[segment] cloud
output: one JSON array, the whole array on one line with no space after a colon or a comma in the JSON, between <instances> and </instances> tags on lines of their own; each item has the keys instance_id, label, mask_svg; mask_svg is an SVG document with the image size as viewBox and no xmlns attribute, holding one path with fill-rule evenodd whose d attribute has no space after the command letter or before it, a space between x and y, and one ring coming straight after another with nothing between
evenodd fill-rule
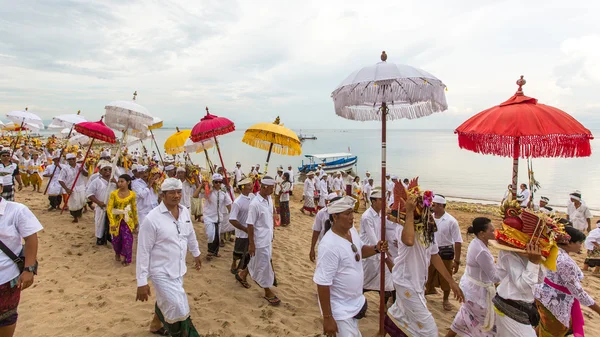
<instances>
[{"instance_id":1,"label":"cloud","mask_svg":"<svg viewBox=\"0 0 600 337\"><path fill-rule=\"evenodd\" d=\"M448 111L423 120L393 122L391 128L442 128L457 125L472 114L502 102L514 93L518 76L522 74L527 78L526 94L592 121L594 107L600 72L598 66L598 36L588 34L599 30L596 18L600 5L584 1L571 1L567 9L561 1L545 1L543 7L533 2L506 1L484 2L472 0L457 2L435 0L424 3L385 3L375 6L365 1L196 1L176 0L153 2L134 0L125 2L113 0L100 2L39 0L1 3L0 40L0 109L8 111L34 105L45 120L54 114L81 111L91 119L101 116L105 104L113 100L128 99L135 89L139 92L138 100L155 115L180 125L192 125L203 115L205 105L214 113L227 116L241 126L272 119L278 115L291 128L347 128L378 127L377 123L348 121L335 115L330 94L340 82L354 70L378 62L381 50L386 50L390 61L419 67L442 79L447 86Z\"/></svg>"}]
</instances>

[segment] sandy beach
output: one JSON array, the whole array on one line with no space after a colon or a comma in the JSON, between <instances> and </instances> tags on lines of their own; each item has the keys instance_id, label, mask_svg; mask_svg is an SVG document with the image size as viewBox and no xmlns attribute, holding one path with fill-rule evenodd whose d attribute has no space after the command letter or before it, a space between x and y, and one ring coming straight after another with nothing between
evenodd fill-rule
<instances>
[{"instance_id":1,"label":"sandy beach","mask_svg":"<svg viewBox=\"0 0 600 337\"><path fill-rule=\"evenodd\" d=\"M145 303L135 301L136 287L135 262L126 268L114 261L114 254L111 248L95 246L93 212L86 212L81 223L73 224L68 212L47 211L47 197L29 190L16 193L16 200L28 206L43 224L44 229L39 235L39 273L33 286L22 293L16 336L31 337L71 336L124 337L153 336L147 331L153 312L155 296ZM263 298L263 292L252 280L250 289L242 288L229 271L233 244L229 242L221 252L222 257L204 263L199 272L192 268L192 257L188 255L188 270L184 285L189 297L192 320L202 336L320 336L322 327L315 286L312 280L315 265L308 258L313 217L299 213L301 188L296 188L290 204L292 225L286 228L276 227L273 251L273 261L279 284L274 290L282 301L281 307L271 307ZM492 217L496 225L500 225L500 218L485 213L493 213L489 206L450 203L447 210L458 219L465 240L466 229L474 217L482 215ZM436 320L441 336L445 335L456 312L443 312L440 295L428 296L428 305ZM372 336L378 328L378 294L368 293L369 309L367 317L359 322L363 336ZM582 285L595 299L600 299L600 279L587 273ZM585 331L591 336L600 329L600 318L587 308L583 308L586 319ZM203 255L207 249L203 223L194 223L196 233ZM465 258L469 238L462 247L462 262ZM583 266L584 254L575 256L576 261ZM354 214L355 227L359 225L360 214ZM464 271L464 264L455 278L457 282ZM458 310L459 303L453 302Z\"/></svg>"}]
</instances>

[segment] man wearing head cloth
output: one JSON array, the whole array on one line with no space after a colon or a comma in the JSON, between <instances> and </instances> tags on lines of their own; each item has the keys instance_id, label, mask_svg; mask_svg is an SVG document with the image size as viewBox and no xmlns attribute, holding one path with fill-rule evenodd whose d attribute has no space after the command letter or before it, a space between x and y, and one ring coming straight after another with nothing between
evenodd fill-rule
<instances>
[{"instance_id":1,"label":"man wearing head cloth","mask_svg":"<svg viewBox=\"0 0 600 337\"><path fill-rule=\"evenodd\" d=\"M96 205L94 212L95 233L96 239L96 245L106 245L111 239L109 232L109 223L108 218L106 215L106 205L103 201L108 200L108 195L117 188L115 180L112 175L112 164L107 161L101 161L98 163L99 173L99 177L93 180L88 186L86 190L86 196L88 200L95 203Z\"/></svg>"},{"instance_id":2,"label":"man wearing head cloth","mask_svg":"<svg viewBox=\"0 0 600 337\"><path fill-rule=\"evenodd\" d=\"M334 192L339 196L343 196L344 182L341 176L342 175L340 171L337 171L334 176L332 188L333 192Z\"/></svg>"},{"instance_id":3,"label":"man wearing head cloth","mask_svg":"<svg viewBox=\"0 0 600 337\"><path fill-rule=\"evenodd\" d=\"M290 192L289 190L289 195L291 196L293 195L294 183L295 179L294 178L294 172L292 166L293 165L288 165L286 173L287 172L289 175L289 177L291 185Z\"/></svg>"},{"instance_id":4,"label":"man wearing head cloth","mask_svg":"<svg viewBox=\"0 0 600 337\"><path fill-rule=\"evenodd\" d=\"M174 178L176 175L176 167L174 165L170 164L165 167L165 171L168 177L170 178Z\"/></svg>"},{"instance_id":5,"label":"man wearing head cloth","mask_svg":"<svg viewBox=\"0 0 600 337\"><path fill-rule=\"evenodd\" d=\"M323 329L326 336L341 336L358 337L362 336L358 324L359 320L365 316L367 309L367 302L363 292L363 259L371 257L382 252L387 252L387 241L377 241L375 245L363 245L359 235L353 225L355 199L349 196L345 196L329 204L327 210L330 216L328 221L331 227L323 237L319 245L319 252L313 280L317 285L319 302L323 318Z\"/></svg>"},{"instance_id":6,"label":"man wearing head cloth","mask_svg":"<svg viewBox=\"0 0 600 337\"><path fill-rule=\"evenodd\" d=\"M571 221L573 225L573 227L581 231L591 231L591 220L592 216L590 210L582 199L581 194L578 190L570 194L570 203L567 209L567 219Z\"/></svg>"},{"instance_id":7,"label":"man wearing head cloth","mask_svg":"<svg viewBox=\"0 0 600 337\"><path fill-rule=\"evenodd\" d=\"M326 200L325 204L326 206L318 211L316 215L312 228L311 249L310 247L309 259L313 262L315 262L316 255L315 250L317 243L321 240L327 229L325 223L329 218L329 214L327 211L327 204L339 199L342 197L338 197L336 193L330 193L322 197Z\"/></svg>"},{"instance_id":8,"label":"man wearing head cloth","mask_svg":"<svg viewBox=\"0 0 600 337\"><path fill-rule=\"evenodd\" d=\"M0 152L0 182L3 187L1 195L3 199L10 201L14 201L14 180L16 180L18 184L18 189L20 190L24 187L19 172L19 168L17 164L11 161L11 152L10 148L3 148Z\"/></svg>"},{"instance_id":9,"label":"man wearing head cloth","mask_svg":"<svg viewBox=\"0 0 600 337\"><path fill-rule=\"evenodd\" d=\"M47 166L43 174L44 177L49 177L49 180L47 189L50 206L48 210L51 211L59 208L62 201L62 197L63 191L62 187L59 182L59 178L63 165L60 164L60 156L56 154L53 158L53 164Z\"/></svg>"},{"instance_id":10,"label":"man wearing head cloth","mask_svg":"<svg viewBox=\"0 0 600 337\"><path fill-rule=\"evenodd\" d=\"M239 282L246 288L250 288L246 278L248 273L247 269L247 265L250 259L248 252L249 239L248 238L247 219L250 203L254 199L255 195L251 193L253 186L253 180L250 178L246 178L237 183L241 193L235 200L232 205L229 221L235 228L235 242L233 252L233 261L231 267L231 271Z\"/></svg>"},{"instance_id":11,"label":"man wearing head cloth","mask_svg":"<svg viewBox=\"0 0 600 337\"><path fill-rule=\"evenodd\" d=\"M313 180L315 173L312 171L308 173L306 178L304 182L304 190L303 196L304 204L300 211L305 214L306 210L312 217L317 211L314 201L315 191L316 193L315 184Z\"/></svg>"},{"instance_id":12,"label":"man wearing head cloth","mask_svg":"<svg viewBox=\"0 0 600 337\"><path fill-rule=\"evenodd\" d=\"M433 197L432 210L437 229L434 235L439 251L438 255L440 256L447 270L451 275L457 273L461 262L462 238L458 221L445 210L447 201L443 195L437 194ZM425 295L437 294L436 287L440 287L443 292L443 310L450 311L454 309L453 305L449 301L450 290L450 285L431 263L428 270L428 276L426 286Z\"/></svg>"},{"instance_id":13,"label":"man wearing head cloth","mask_svg":"<svg viewBox=\"0 0 600 337\"><path fill-rule=\"evenodd\" d=\"M89 171L82 169L82 166L76 163L76 155L71 153L66 155L67 163L60 172L59 179L59 183L66 192L68 196L68 204L67 204L70 213L73 218L73 223L77 223L82 216L82 211L87 202L86 193L85 181L77 177L79 171L81 171L80 176L87 177Z\"/></svg>"},{"instance_id":14,"label":"man wearing head cloth","mask_svg":"<svg viewBox=\"0 0 600 337\"><path fill-rule=\"evenodd\" d=\"M238 161L237 163L236 161L236 166L233 170L234 180L234 186L237 188L239 186L239 182L241 182L243 178L242 177L241 163Z\"/></svg>"},{"instance_id":15,"label":"man wearing head cloth","mask_svg":"<svg viewBox=\"0 0 600 337\"><path fill-rule=\"evenodd\" d=\"M360 229L359 233L361 241L363 245L376 245L381 239L381 215L385 210L385 202L380 189L376 189L370 196L370 202L371 206L362 214L360 221ZM363 260L364 283L363 288L365 292L370 291L380 291L380 283L381 271L380 267L381 255L375 255ZM397 224L386 219L386 232L385 234L386 240L392 242L396 240L395 236ZM394 289L390 269L385 269L386 274L385 278L386 282L385 286L386 298L394 295ZM389 252L391 256L390 263L397 254L397 250L392 254L391 249L393 248L393 244Z\"/></svg>"},{"instance_id":16,"label":"man wearing head cloth","mask_svg":"<svg viewBox=\"0 0 600 337\"><path fill-rule=\"evenodd\" d=\"M155 208L158 203L158 199L154 192L153 187L154 183L159 179L159 175L154 175L150 176L147 167L138 165L137 169L133 171L134 178L131 183L132 189L136 194L136 204L138 212L138 220L141 225L150 211Z\"/></svg>"},{"instance_id":17,"label":"man wearing head cloth","mask_svg":"<svg viewBox=\"0 0 600 337\"><path fill-rule=\"evenodd\" d=\"M327 181L327 177L328 177L327 173L324 173L315 185L317 191L319 195L319 199L317 205L317 210L320 210L326 207L328 194Z\"/></svg>"},{"instance_id":18,"label":"man wearing head cloth","mask_svg":"<svg viewBox=\"0 0 600 337\"><path fill-rule=\"evenodd\" d=\"M43 181L41 175L40 175L42 168L43 161L39 157L39 152L33 152L27 171L30 176L30 181L32 185L34 191L41 192L40 189Z\"/></svg>"},{"instance_id":19,"label":"man wearing head cloth","mask_svg":"<svg viewBox=\"0 0 600 337\"><path fill-rule=\"evenodd\" d=\"M535 207L535 210L538 210L544 213L549 215L553 213L553 208L548 205L549 201L549 198L547 197L543 196L540 198L539 205Z\"/></svg>"},{"instance_id":20,"label":"man wearing head cloth","mask_svg":"<svg viewBox=\"0 0 600 337\"><path fill-rule=\"evenodd\" d=\"M261 179L261 187L259 192L256 196L250 203L247 219L246 218L249 243L248 251L251 257L248 267L249 274L252 278L260 287L264 289L264 297L270 304L275 306L279 305L281 301L270 288L276 285L275 275L272 264L272 247L274 224L277 220L277 216L274 205L271 198L275 184L275 180L269 176L266 176Z\"/></svg>"},{"instance_id":21,"label":"man wearing head cloth","mask_svg":"<svg viewBox=\"0 0 600 337\"><path fill-rule=\"evenodd\" d=\"M183 276L187 273L186 260L186 251L189 250L193 257L196 270L200 270L201 264L200 251L188 209L180 205L182 184L180 180L175 178L167 178L161 185L162 202L148 214L139 229L136 262L137 293L136 300L147 301L151 294L148 279L152 281L156 295L155 316L149 329L155 333L164 334L164 327L172 337L200 337L191 321L187 295L183 286Z\"/></svg>"},{"instance_id":22,"label":"man wearing head cloth","mask_svg":"<svg viewBox=\"0 0 600 337\"><path fill-rule=\"evenodd\" d=\"M212 186L207 196L202 188L198 188L194 193L193 197L200 197L204 199L203 220L207 237L208 247L207 260L209 260L213 257L219 257L220 239L220 225L224 218L225 214L231 210L232 201L228 193L222 188L223 182L223 175L216 173L212 175ZM206 180L203 185L204 186L209 184Z\"/></svg>"},{"instance_id":23,"label":"man wearing head cloth","mask_svg":"<svg viewBox=\"0 0 600 337\"><path fill-rule=\"evenodd\" d=\"M186 169L183 167L178 167L176 170L176 176L182 183L182 191L181 204L189 210L191 211L192 199L194 192L200 185L199 176L194 180L195 184L192 184L188 181Z\"/></svg>"}]
</instances>

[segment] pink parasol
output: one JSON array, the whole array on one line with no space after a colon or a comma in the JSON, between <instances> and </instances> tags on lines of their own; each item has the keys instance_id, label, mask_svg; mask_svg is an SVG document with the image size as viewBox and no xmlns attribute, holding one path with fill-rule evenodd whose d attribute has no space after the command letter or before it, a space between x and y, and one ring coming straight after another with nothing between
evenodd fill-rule
<instances>
[{"instance_id":1,"label":"pink parasol","mask_svg":"<svg viewBox=\"0 0 600 337\"><path fill-rule=\"evenodd\" d=\"M234 131L235 127L234 123L225 117L220 117L210 114L207 106L206 109L207 114L193 127L190 138L194 142L198 142L213 138L218 152L220 161L223 169L224 177L228 192L233 201L233 196L230 189L226 169L222 157L217 138L217 136L223 135Z\"/></svg>"}]
</instances>

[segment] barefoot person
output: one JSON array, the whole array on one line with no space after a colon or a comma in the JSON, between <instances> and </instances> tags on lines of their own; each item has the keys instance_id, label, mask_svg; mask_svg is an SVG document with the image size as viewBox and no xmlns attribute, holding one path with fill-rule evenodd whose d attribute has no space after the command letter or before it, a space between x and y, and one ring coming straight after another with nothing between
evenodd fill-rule
<instances>
[{"instance_id":1,"label":"barefoot person","mask_svg":"<svg viewBox=\"0 0 600 337\"><path fill-rule=\"evenodd\" d=\"M250 259L248 252L247 218L250 202L254 199L255 195L251 193L253 186L253 182L251 178L246 178L239 181L238 186L241 193L232 204L229 220L231 224L235 227L235 240L233 252L233 259L231 267L231 272L235 275L237 280L246 288L250 288L244 276L243 279L238 273L245 270L244 275L247 275L247 265Z\"/></svg>"},{"instance_id":2,"label":"barefoot person","mask_svg":"<svg viewBox=\"0 0 600 337\"><path fill-rule=\"evenodd\" d=\"M275 284L275 275L272 264L272 246L274 225L277 215L271 198L274 188L275 180L269 176L264 176L261 180L261 187L259 192L250 204L247 219L246 218L249 243L248 251L251 257L248 267L248 272L251 277L260 287L264 289L264 297L271 305L276 306L280 304L280 300L271 289ZM246 274L242 270L240 276L245 280Z\"/></svg>"},{"instance_id":3,"label":"barefoot person","mask_svg":"<svg viewBox=\"0 0 600 337\"><path fill-rule=\"evenodd\" d=\"M60 164L60 155L55 155L52 159L54 164L47 166L43 174L44 177L49 177L48 186L47 188L49 204L50 204L48 211L56 210L60 208L62 201L63 188L59 182L60 173L65 165Z\"/></svg>"},{"instance_id":4,"label":"barefoot person","mask_svg":"<svg viewBox=\"0 0 600 337\"><path fill-rule=\"evenodd\" d=\"M207 195L203 193L209 182L205 182L195 190L193 197L200 197L205 200L204 205L203 221L205 225L205 230L207 237L208 247L207 260L209 260L213 257L219 257L220 237L219 224L222 222L224 215L222 210L224 205L230 213L232 201L229 194L222 189L223 177L219 172L212 175L212 187Z\"/></svg>"},{"instance_id":5,"label":"barefoot person","mask_svg":"<svg viewBox=\"0 0 600 337\"><path fill-rule=\"evenodd\" d=\"M457 273L460 265L462 241L463 242L458 222L453 216L446 212L446 200L444 196L440 195L435 195L433 199L432 209L437 230L434 234L435 240L439 250L439 255L447 270L451 275ZM448 283L441 275L433 265L430 265L428 275L425 294L428 295L433 294L437 294L436 287L440 287L443 292L443 309L450 312L455 307L449 303L450 288Z\"/></svg>"},{"instance_id":6,"label":"barefoot person","mask_svg":"<svg viewBox=\"0 0 600 337\"><path fill-rule=\"evenodd\" d=\"M76 163L76 155L69 152L66 156L68 166L63 164L61 172L60 170L59 183L69 196L67 204L70 213L73 218L73 222L77 223L82 216L83 207L86 205L86 200L85 191L86 191L85 182L83 179L79 179L75 182L76 177L78 172L82 167ZM81 170L81 175L87 178L88 174L87 170Z\"/></svg>"},{"instance_id":7,"label":"barefoot person","mask_svg":"<svg viewBox=\"0 0 600 337\"><path fill-rule=\"evenodd\" d=\"M96 204L94 212L95 233L96 239L96 245L107 245L107 242L112 241L109 230L110 225L109 220L106 214L106 207L105 200L107 200L107 194L109 195L116 187L116 182L112 176L112 164L107 161L100 161L98 165L100 169L100 177L92 181L86 189L86 194L88 199Z\"/></svg>"},{"instance_id":8,"label":"barefoot person","mask_svg":"<svg viewBox=\"0 0 600 337\"><path fill-rule=\"evenodd\" d=\"M2 198L8 201L14 201L14 180L16 180L19 186L18 187L19 191L23 188L23 184L19 173L19 169L17 164L11 161L11 149L5 146L0 152L0 182L3 187L1 194Z\"/></svg>"},{"instance_id":9,"label":"barefoot person","mask_svg":"<svg viewBox=\"0 0 600 337\"><path fill-rule=\"evenodd\" d=\"M136 260L137 288L136 300L147 301L151 294L148 282L148 277L152 281L156 294L155 315L150 327L151 332L176 337L200 337L191 321L187 295L183 286L183 277L186 273L186 249L192 253L196 270L200 270L201 265L200 252L194 229L191 222L189 210L180 205L182 183L176 178L167 178L161 185L162 202L150 212L140 227L138 238L138 243Z\"/></svg>"},{"instance_id":10,"label":"barefoot person","mask_svg":"<svg viewBox=\"0 0 600 337\"><path fill-rule=\"evenodd\" d=\"M393 305L388 309L386 320L386 331L392 336L438 337L438 329L434 319L426 304L424 289L428 273L428 267L430 262L449 283L454 295L461 302L465 300L462 292L446 268L442 260L438 254L439 250L434 238L435 222L428 206L432 200L421 201L419 196L419 206L417 210L417 196L411 193L406 200L406 220L404 226L398 225L397 233L398 255L395 259L392 275L397 298ZM415 209L419 218L415 219Z\"/></svg>"},{"instance_id":11,"label":"barefoot person","mask_svg":"<svg viewBox=\"0 0 600 337\"><path fill-rule=\"evenodd\" d=\"M494 284L500 281L498 270L488 246L488 241L495 238L493 225L489 218L479 217L474 219L467 232L476 236L468 246L466 261L466 269L460 281L460 287L465 296L465 301L461 306L452 323L450 330L445 337L453 337L457 335L475 337L495 337L494 324L495 313L493 304L491 300L496 293Z\"/></svg>"},{"instance_id":12,"label":"barefoot person","mask_svg":"<svg viewBox=\"0 0 600 337\"><path fill-rule=\"evenodd\" d=\"M315 173L311 171L307 175L307 177L304 182L304 187L303 196L304 204L300 211L304 214L308 211L310 216L314 216L317 211L314 200L315 192L315 184L313 180Z\"/></svg>"},{"instance_id":13,"label":"barefoot person","mask_svg":"<svg viewBox=\"0 0 600 337\"><path fill-rule=\"evenodd\" d=\"M133 233L137 231L138 223L136 200L136 194L131 189L131 176L124 174L119 177L117 184L118 189L112 192L110 195L106 211L110 226L110 233L112 237L112 245L115 252L115 260L121 262L123 266L128 266L132 261L133 237ZM121 261L121 255L124 259Z\"/></svg>"},{"instance_id":14,"label":"barefoot person","mask_svg":"<svg viewBox=\"0 0 600 337\"><path fill-rule=\"evenodd\" d=\"M34 276L37 272L36 256L38 249L38 240L37 233L43 229L41 224L32 212L25 205L7 200L0 197L0 248L0 337L13 337L18 317L17 309L19 304L21 291L30 287L34 281ZM13 259L20 255L22 249L24 253L24 270L20 271ZM21 246L24 240L25 245ZM26 332L21 335L28 335Z\"/></svg>"},{"instance_id":15,"label":"barefoot person","mask_svg":"<svg viewBox=\"0 0 600 337\"><path fill-rule=\"evenodd\" d=\"M387 241L377 241L377 245L363 245L358 233L353 225L355 198L345 196L329 204L327 211L329 215L328 226L332 229L327 231L319 245L319 254L313 280L317 285L319 303L323 319L323 333L328 336L349 337L362 337L357 321L365 316L367 309L367 302L363 294L363 258L367 258L387 251Z\"/></svg>"}]
</instances>

